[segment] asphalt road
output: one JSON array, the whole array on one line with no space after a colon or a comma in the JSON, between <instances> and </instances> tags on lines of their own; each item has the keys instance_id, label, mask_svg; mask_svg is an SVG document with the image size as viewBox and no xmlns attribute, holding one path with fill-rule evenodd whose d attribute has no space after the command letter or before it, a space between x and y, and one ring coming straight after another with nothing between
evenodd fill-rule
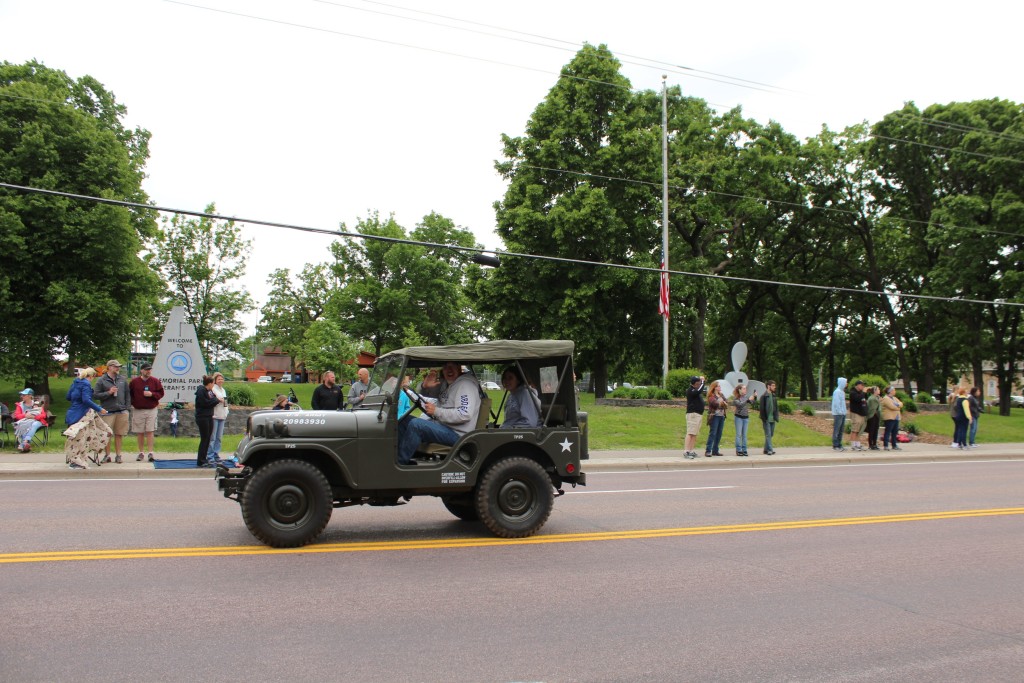
<instances>
[{"instance_id":1,"label":"asphalt road","mask_svg":"<svg viewBox=\"0 0 1024 683\"><path fill-rule=\"evenodd\" d=\"M0 679L15 681L261 681L302 680L433 681L1020 681L1024 658L1024 461L966 462L591 474L589 486L561 497L543 533L521 544L488 537L481 526L455 521L435 499L416 499L406 507L337 509L321 543L301 551L276 551L256 545L242 524L237 504L220 497L212 481L191 479L0 481Z\"/></svg>"}]
</instances>

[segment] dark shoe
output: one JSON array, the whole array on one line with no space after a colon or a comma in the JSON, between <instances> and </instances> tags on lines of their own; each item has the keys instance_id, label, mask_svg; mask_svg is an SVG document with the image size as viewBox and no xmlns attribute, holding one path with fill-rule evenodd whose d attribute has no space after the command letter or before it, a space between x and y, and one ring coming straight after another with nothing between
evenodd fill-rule
<instances>
[{"instance_id":1,"label":"dark shoe","mask_svg":"<svg viewBox=\"0 0 1024 683\"><path fill-rule=\"evenodd\" d=\"M69 463L69 468L72 469L82 470L86 469L86 467L80 464L74 462L70 462L72 463Z\"/></svg>"},{"instance_id":2,"label":"dark shoe","mask_svg":"<svg viewBox=\"0 0 1024 683\"><path fill-rule=\"evenodd\" d=\"M140 462L144 461L145 456L144 455L144 454L140 452L137 457L137 461Z\"/></svg>"},{"instance_id":3,"label":"dark shoe","mask_svg":"<svg viewBox=\"0 0 1024 683\"><path fill-rule=\"evenodd\" d=\"M148 462L155 462L155 458L153 453L149 453L148 456Z\"/></svg>"},{"instance_id":4,"label":"dark shoe","mask_svg":"<svg viewBox=\"0 0 1024 683\"><path fill-rule=\"evenodd\" d=\"M894 446L893 445L892 450L896 451L900 451L904 449L898 446Z\"/></svg>"},{"instance_id":5,"label":"dark shoe","mask_svg":"<svg viewBox=\"0 0 1024 683\"><path fill-rule=\"evenodd\" d=\"M121 455L117 455L114 462L117 464L122 464L123 462L122 457Z\"/></svg>"},{"instance_id":6,"label":"dark shoe","mask_svg":"<svg viewBox=\"0 0 1024 683\"><path fill-rule=\"evenodd\" d=\"M105 463L109 463L114 462L109 454L104 457L104 459L100 462Z\"/></svg>"},{"instance_id":7,"label":"dark shoe","mask_svg":"<svg viewBox=\"0 0 1024 683\"><path fill-rule=\"evenodd\" d=\"M716 457L721 457L723 454L719 452L715 452L711 454Z\"/></svg>"},{"instance_id":8,"label":"dark shoe","mask_svg":"<svg viewBox=\"0 0 1024 683\"><path fill-rule=\"evenodd\" d=\"M776 453L776 451L772 450L767 454L770 455L775 455Z\"/></svg>"},{"instance_id":9,"label":"dark shoe","mask_svg":"<svg viewBox=\"0 0 1024 683\"><path fill-rule=\"evenodd\" d=\"M708 452L707 452L703 455L706 457L712 457L712 454Z\"/></svg>"},{"instance_id":10,"label":"dark shoe","mask_svg":"<svg viewBox=\"0 0 1024 683\"><path fill-rule=\"evenodd\" d=\"M696 455L695 453L690 452L686 451L688 452L684 452L684 458L689 459L693 459L697 456Z\"/></svg>"}]
</instances>

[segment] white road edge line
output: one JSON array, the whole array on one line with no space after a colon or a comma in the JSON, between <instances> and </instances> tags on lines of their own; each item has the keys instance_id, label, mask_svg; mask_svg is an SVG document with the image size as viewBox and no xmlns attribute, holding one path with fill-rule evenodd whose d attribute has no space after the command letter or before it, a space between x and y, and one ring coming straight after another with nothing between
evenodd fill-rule
<instances>
[{"instance_id":1,"label":"white road edge line","mask_svg":"<svg viewBox=\"0 0 1024 683\"><path fill-rule=\"evenodd\" d=\"M750 472L781 471L799 469L835 468L848 467L877 467L974 464L1009 463L1024 463L1023 459L997 459L991 460L932 461L924 462L866 463L845 463L806 465L773 465L759 466L676 468L664 470L647 470L641 469L619 470L604 470L588 471L584 470L589 478L606 474L660 474L710 472Z\"/></svg>"}]
</instances>

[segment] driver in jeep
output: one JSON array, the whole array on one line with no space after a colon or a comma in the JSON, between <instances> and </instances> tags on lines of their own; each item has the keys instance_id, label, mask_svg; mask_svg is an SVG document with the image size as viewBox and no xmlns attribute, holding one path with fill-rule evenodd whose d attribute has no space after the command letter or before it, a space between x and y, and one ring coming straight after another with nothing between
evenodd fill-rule
<instances>
[{"instance_id":1,"label":"driver in jeep","mask_svg":"<svg viewBox=\"0 0 1024 683\"><path fill-rule=\"evenodd\" d=\"M424 402L422 407L425 414L424 419L408 419L399 424L398 465L416 465L413 456L421 442L436 443L452 446L465 434L476 427L481 401L479 384L472 373L462 371L462 366L454 362L447 362L442 369L443 382L436 402Z\"/></svg>"}]
</instances>

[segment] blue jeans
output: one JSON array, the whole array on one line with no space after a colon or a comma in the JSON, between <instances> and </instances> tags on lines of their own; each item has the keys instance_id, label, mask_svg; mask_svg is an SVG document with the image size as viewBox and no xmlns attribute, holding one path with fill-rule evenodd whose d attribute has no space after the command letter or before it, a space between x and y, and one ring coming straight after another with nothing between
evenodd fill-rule
<instances>
[{"instance_id":1,"label":"blue jeans","mask_svg":"<svg viewBox=\"0 0 1024 683\"><path fill-rule=\"evenodd\" d=\"M968 443L971 445L975 445L976 441L976 436L978 428L978 424L980 416L975 416L971 421L969 429L969 434Z\"/></svg>"},{"instance_id":2,"label":"blue jeans","mask_svg":"<svg viewBox=\"0 0 1024 683\"><path fill-rule=\"evenodd\" d=\"M222 445L222 441L226 420L218 419L213 419L213 425L207 457L208 461L216 461L219 457L219 451Z\"/></svg>"},{"instance_id":3,"label":"blue jeans","mask_svg":"<svg viewBox=\"0 0 1024 683\"><path fill-rule=\"evenodd\" d=\"M833 448L842 448L846 415L833 415L833 429L832 442Z\"/></svg>"},{"instance_id":4,"label":"blue jeans","mask_svg":"<svg viewBox=\"0 0 1024 683\"><path fill-rule=\"evenodd\" d=\"M764 451L766 454L774 451L772 443L772 439L775 429L776 423L772 422L762 421L765 436Z\"/></svg>"},{"instance_id":5,"label":"blue jeans","mask_svg":"<svg viewBox=\"0 0 1024 683\"><path fill-rule=\"evenodd\" d=\"M884 421L883 447L888 447L897 448L897 436L899 423L899 419L885 420Z\"/></svg>"},{"instance_id":6,"label":"blue jeans","mask_svg":"<svg viewBox=\"0 0 1024 683\"><path fill-rule=\"evenodd\" d=\"M462 436L449 427L434 420L429 420L418 418L414 418L399 422L399 434L398 465L408 465L421 442L438 443L450 446L455 444Z\"/></svg>"},{"instance_id":7,"label":"blue jeans","mask_svg":"<svg viewBox=\"0 0 1024 683\"><path fill-rule=\"evenodd\" d=\"M31 443L33 437L38 430L43 426L41 422L37 420L33 420L32 424L28 426L24 437L22 441L22 445Z\"/></svg>"},{"instance_id":8,"label":"blue jeans","mask_svg":"<svg viewBox=\"0 0 1024 683\"><path fill-rule=\"evenodd\" d=\"M748 447L747 444L747 438L749 423L749 418L739 417L734 417L735 437L736 450L739 452L746 452Z\"/></svg>"},{"instance_id":9,"label":"blue jeans","mask_svg":"<svg viewBox=\"0 0 1024 683\"><path fill-rule=\"evenodd\" d=\"M709 433L706 444L705 453L719 453L720 442L724 429L725 415L720 416L712 416L709 426Z\"/></svg>"},{"instance_id":10,"label":"blue jeans","mask_svg":"<svg viewBox=\"0 0 1024 683\"><path fill-rule=\"evenodd\" d=\"M953 441L963 447L965 447L967 443L968 425L968 419L966 418L955 418L954 421L955 427Z\"/></svg>"}]
</instances>

